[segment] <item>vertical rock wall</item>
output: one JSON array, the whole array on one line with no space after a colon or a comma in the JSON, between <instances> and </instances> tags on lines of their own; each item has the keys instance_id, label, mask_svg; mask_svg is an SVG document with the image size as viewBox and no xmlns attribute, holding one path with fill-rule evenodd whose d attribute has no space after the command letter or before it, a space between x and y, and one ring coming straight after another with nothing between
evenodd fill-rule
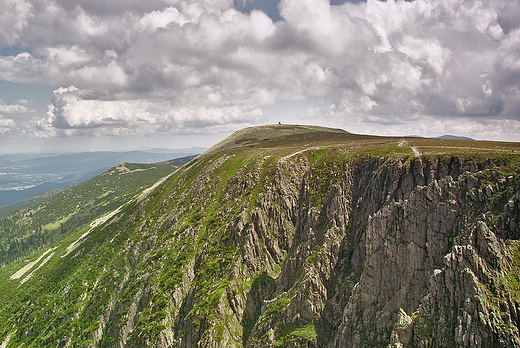
<instances>
[{"instance_id":1,"label":"vertical rock wall","mask_svg":"<svg viewBox=\"0 0 520 348\"><path fill-rule=\"evenodd\" d=\"M119 323L105 323L120 329L122 346L189 347L350 347L356 346L467 347L520 346L518 338L520 289L515 289L515 265L520 266L519 246L513 241L519 237L520 173L513 167L506 175L495 169L504 164L498 161L463 161L456 157L425 159L373 158L340 160L333 156L312 164L301 154L267 165L266 159L244 166L229 174L227 167L232 167L234 157L222 156L201 167L196 178L182 193L168 196L172 207L167 209L165 203L157 211L159 223L142 236L151 251L164 243L193 252L182 254L172 248L174 260L182 259L183 275L173 288L163 289L156 283L138 291L127 317ZM171 299L161 309L165 314L159 335L132 334L145 310L154 312L161 292L171 292ZM160 259L158 264L143 265L153 279L159 278L166 263ZM146 262L148 255L142 252L131 260L132 267ZM202 238L208 242L199 250L193 248ZM157 240L158 233L167 233L162 241ZM219 270L210 274L208 266Z\"/></svg>"}]
</instances>

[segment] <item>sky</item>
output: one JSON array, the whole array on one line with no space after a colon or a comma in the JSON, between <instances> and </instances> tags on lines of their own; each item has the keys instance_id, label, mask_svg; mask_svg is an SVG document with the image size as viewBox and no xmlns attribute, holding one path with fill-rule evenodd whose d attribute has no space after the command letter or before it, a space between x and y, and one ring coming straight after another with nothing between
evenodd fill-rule
<instances>
[{"instance_id":1,"label":"sky","mask_svg":"<svg viewBox=\"0 0 520 348\"><path fill-rule=\"evenodd\" d=\"M170 148L208 147L235 131L248 126L277 123L308 124L339 128L361 134L436 136L450 134L486 140L520 141L520 0L416 0L412 1L270 0L0 0L0 153L117 150L159 147Z\"/></svg>"}]
</instances>

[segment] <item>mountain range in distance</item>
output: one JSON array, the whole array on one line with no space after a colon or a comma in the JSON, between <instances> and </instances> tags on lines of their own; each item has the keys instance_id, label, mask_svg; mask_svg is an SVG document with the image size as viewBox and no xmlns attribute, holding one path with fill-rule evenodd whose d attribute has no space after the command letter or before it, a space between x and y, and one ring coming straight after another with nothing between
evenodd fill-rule
<instances>
[{"instance_id":1,"label":"mountain range in distance","mask_svg":"<svg viewBox=\"0 0 520 348\"><path fill-rule=\"evenodd\" d=\"M475 140L475 139L468 137L454 135L446 134L447 135L443 135L436 137L432 138L435 139L455 140ZM406 137L415 138L424 138L423 136L415 135L406 136Z\"/></svg>"},{"instance_id":2,"label":"mountain range in distance","mask_svg":"<svg viewBox=\"0 0 520 348\"><path fill-rule=\"evenodd\" d=\"M170 149L156 149L120 152L107 151L99 152L90 152L63 154L8 154L0 155L0 207L13 204L43 193L79 183L89 179L122 162L149 163L161 162L183 157L197 155L206 149L198 147L172 150Z\"/></svg>"}]
</instances>

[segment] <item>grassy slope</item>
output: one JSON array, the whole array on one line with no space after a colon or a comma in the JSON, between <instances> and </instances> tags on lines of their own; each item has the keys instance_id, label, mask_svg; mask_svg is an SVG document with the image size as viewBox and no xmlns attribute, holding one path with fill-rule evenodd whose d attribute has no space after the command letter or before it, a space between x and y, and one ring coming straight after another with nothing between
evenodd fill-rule
<instances>
[{"instance_id":1,"label":"grassy slope","mask_svg":"<svg viewBox=\"0 0 520 348\"><path fill-rule=\"evenodd\" d=\"M88 224L96 218L126 202L134 195L154 183L160 178L169 174L176 168L165 164L145 164L123 163L96 177L57 194L40 203L25 208L0 217L0 264L14 260L28 253L38 250L64 238Z\"/></svg>"},{"instance_id":2,"label":"grassy slope","mask_svg":"<svg viewBox=\"0 0 520 348\"><path fill-rule=\"evenodd\" d=\"M406 157L415 156L414 148L422 156L449 156L454 155L481 160L490 157L498 157L514 160L520 157L520 143L512 142L437 139L423 138L383 137L353 134L341 130L310 126L273 125L248 128L236 132L228 138L212 147L200 156L208 156L220 152L235 154L245 153L249 156L266 155L275 155L280 157L289 156L297 152L302 151L312 156L333 149L347 157L380 156Z\"/></svg>"},{"instance_id":3,"label":"grassy slope","mask_svg":"<svg viewBox=\"0 0 520 348\"><path fill-rule=\"evenodd\" d=\"M41 202L71 187L70 185L63 187L57 189L44 192L36 195L30 198L24 200L20 202L15 203L0 207L0 216L6 215L15 211L23 209Z\"/></svg>"}]
</instances>

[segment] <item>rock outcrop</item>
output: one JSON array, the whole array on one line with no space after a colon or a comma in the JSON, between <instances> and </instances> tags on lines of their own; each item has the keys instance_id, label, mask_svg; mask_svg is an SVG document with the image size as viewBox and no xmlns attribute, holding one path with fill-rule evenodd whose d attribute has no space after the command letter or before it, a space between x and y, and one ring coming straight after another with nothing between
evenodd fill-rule
<instances>
[{"instance_id":1,"label":"rock outcrop","mask_svg":"<svg viewBox=\"0 0 520 348\"><path fill-rule=\"evenodd\" d=\"M268 346L335 347L372 345L379 346L468 346L517 345L517 294L499 293L492 296L508 299L508 316L499 311L494 314L486 297L490 287L510 266L513 249L487 227L486 219L498 219L502 227L497 233L504 236L519 236L510 226L516 227L515 201L500 195L518 191L518 172L501 185L487 186L483 177L495 172L492 168L501 163L464 163L457 157L429 161L416 159L410 161L375 159L342 162L328 161L313 165L302 154L272 165L269 177L259 171L244 176L238 174L229 180L222 193L219 205L237 204L247 187L263 186L253 205L239 209L227 226L240 250L237 266L239 278L253 277L254 281L243 299L233 305L236 322L243 326L241 341L245 346L258 347ZM486 307L486 322L479 327L474 318L481 317L479 309ZM509 323L508 330L498 329Z\"/></svg>"}]
</instances>

